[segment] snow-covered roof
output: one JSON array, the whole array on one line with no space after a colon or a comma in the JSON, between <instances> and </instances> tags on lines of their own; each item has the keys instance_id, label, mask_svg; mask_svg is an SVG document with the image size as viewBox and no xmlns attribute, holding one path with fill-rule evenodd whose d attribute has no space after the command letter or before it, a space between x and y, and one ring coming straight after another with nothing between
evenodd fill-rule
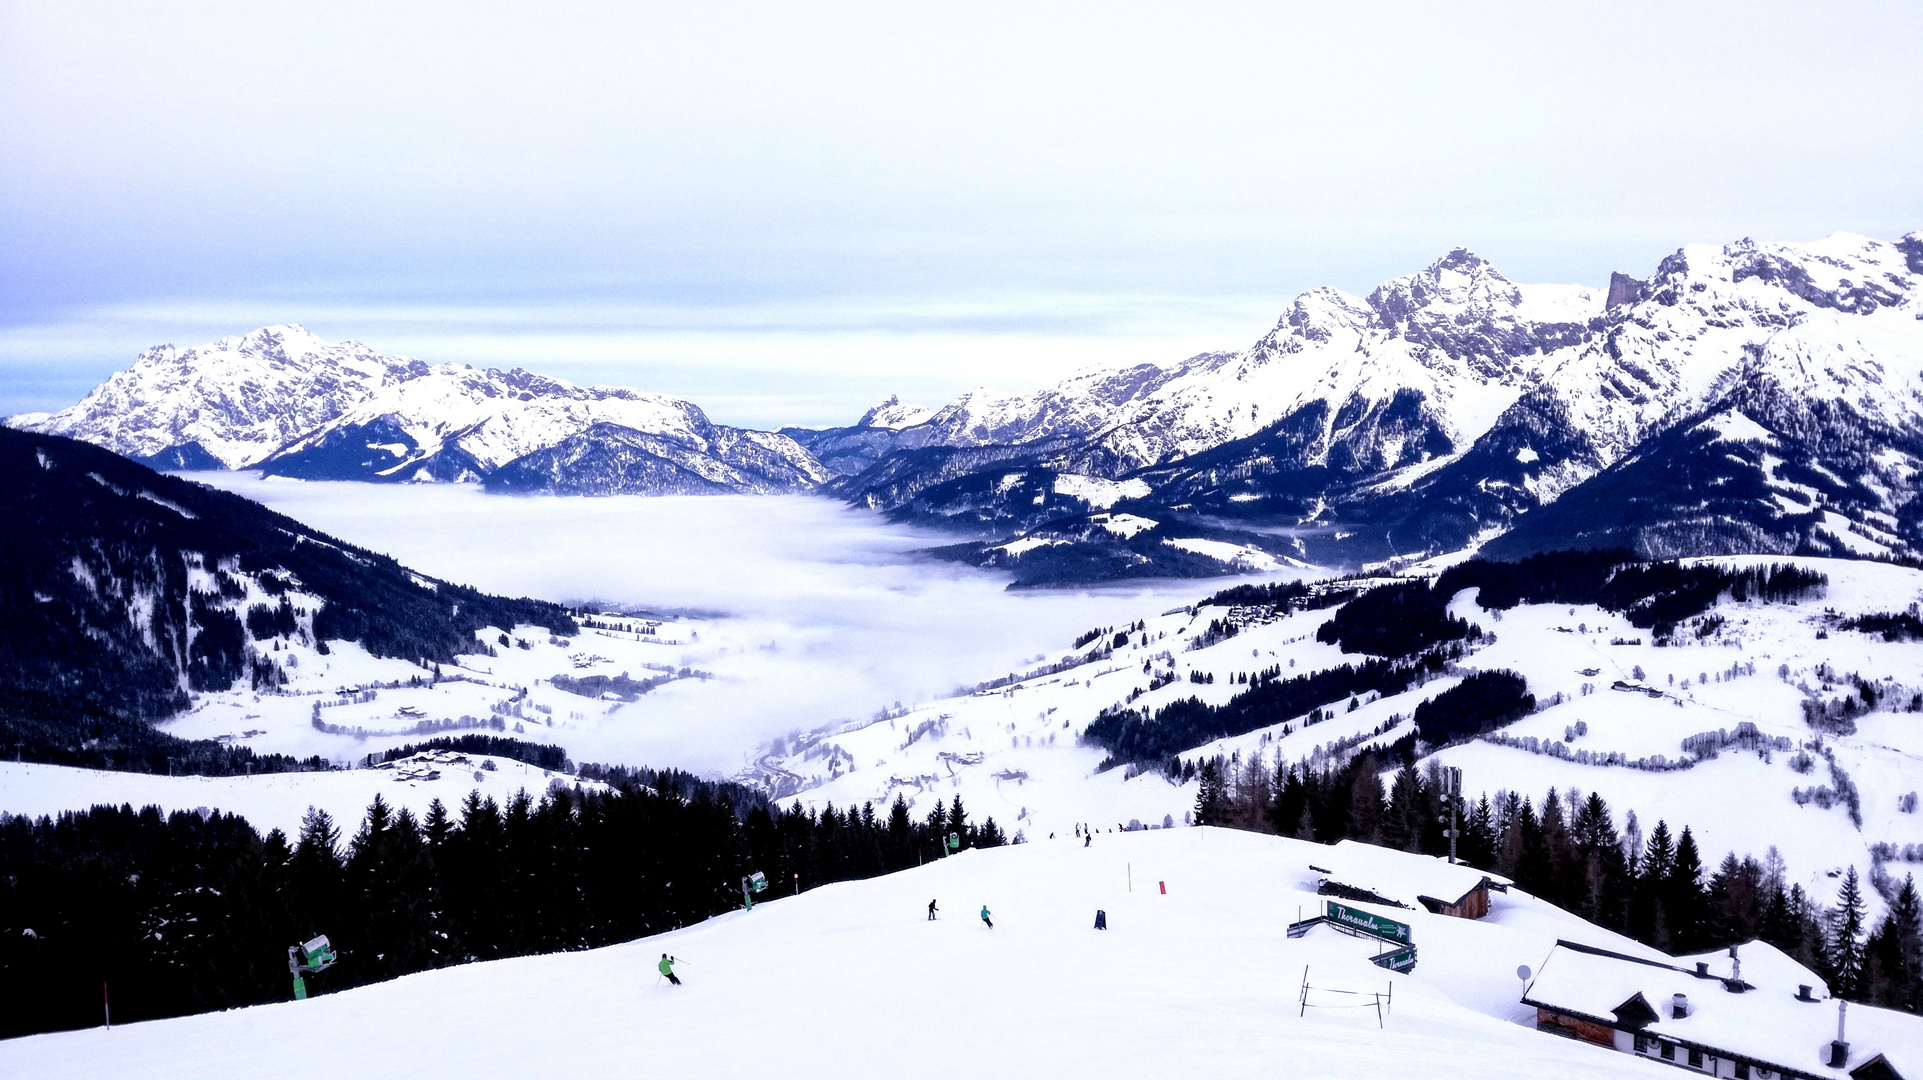
<instances>
[{"instance_id":1,"label":"snow-covered roof","mask_svg":"<svg viewBox=\"0 0 1923 1080\"><path fill-rule=\"evenodd\" d=\"M1504 887L1512 883L1506 878L1462 863L1450 864L1445 858L1401 851L1346 839L1334 844L1311 869L1321 872L1328 881L1363 890L1416 909L1424 899L1453 905L1486 881Z\"/></svg>"},{"instance_id":2,"label":"snow-covered roof","mask_svg":"<svg viewBox=\"0 0 1923 1080\"><path fill-rule=\"evenodd\" d=\"M1769 943L1754 939L1737 947L1734 959L1728 948L1703 953L1677 956L1677 966L1693 970L1699 962L1708 964L1708 972L1718 978L1739 978L1753 986L1786 987L1793 989L1801 985L1810 985L1815 995L1822 998L1830 997L1829 985L1818 974Z\"/></svg>"},{"instance_id":3,"label":"snow-covered roof","mask_svg":"<svg viewBox=\"0 0 1923 1080\"><path fill-rule=\"evenodd\" d=\"M1776 1070L1821 1077L1842 1077L1880 1056L1901 1076L1923 1077L1923 1017L1854 1003L1848 1004L1845 1037L1851 1051L1842 1068L1828 1066L1830 1042L1836 1037L1840 1003L1823 996L1811 1001L1798 1001L1796 985L1773 982L1777 974L1815 983L1796 974L1802 966L1758 941L1738 947L1744 973L1741 984L1718 977L1714 961L1710 975L1698 975L1694 969L1624 956L1560 940L1523 996L1523 1002L1692 1045L1719 1056L1742 1058ZM1617 1011L1639 995L1656 1016L1645 1024L1617 1021ZM1687 996L1687 1016L1672 1018L1672 1000L1677 993ZM1727 949L1722 955L1722 970L1728 970Z\"/></svg>"}]
</instances>

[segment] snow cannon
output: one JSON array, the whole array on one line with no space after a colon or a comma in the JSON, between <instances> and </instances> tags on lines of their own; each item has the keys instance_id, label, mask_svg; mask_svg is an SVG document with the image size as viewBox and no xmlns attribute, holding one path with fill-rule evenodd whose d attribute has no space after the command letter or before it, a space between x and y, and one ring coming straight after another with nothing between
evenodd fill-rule
<instances>
[{"instance_id":1,"label":"snow cannon","mask_svg":"<svg viewBox=\"0 0 1923 1080\"><path fill-rule=\"evenodd\" d=\"M293 978L293 992L295 1000L303 1000L307 996L304 974L323 971L334 964L337 958L329 940L325 935L318 935L311 939L288 949L289 968Z\"/></svg>"},{"instance_id":2,"label":"snow cannon","mask_svg":"<svg viewBox=\"0 0 1923 1080\"><path fill-rule=\"evenodd\" d=\"M750 875L743 877L741 883L744 902L744 909L751 911L753 906L753 895L764 891L767 887L767 880L761 872L755 872Z\"/></svg>"},{"instance_id":3,"label":"snow cannon","mask_svg":"<svg viewBox=\"0 0 1923 1080\"><path fill-rule=\"evenodd\" d=\"M951 850L959 850L961 845L960 836L955 832L951 832L948 837L948 848Z\"/></svg>"}]
</instances>

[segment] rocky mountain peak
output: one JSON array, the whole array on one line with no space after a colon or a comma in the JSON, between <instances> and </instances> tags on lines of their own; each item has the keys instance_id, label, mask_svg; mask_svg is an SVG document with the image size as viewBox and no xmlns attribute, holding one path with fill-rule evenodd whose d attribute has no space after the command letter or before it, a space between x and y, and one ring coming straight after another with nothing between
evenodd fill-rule
<instances>
[{"instance_id":1,"label":"rocky mountain peak","mask_svg":"<svg viewBox=\"0 0 1923 1080\"><path fill-rule=\"evenodd\" d=\"M897 395L892 395L878 403L863 414L856 426L862 428L881 428L891 430L898 430L925 422L934 414L924 406L902 403Z\"/></svg>"},{"instance_id":2,"label":"rocky mountain peak","mask_svg":"<svg viewBox=\"0 0 1923 1080\"><path fill-rule=\"evenodd\" d=\"M1465 317L1484 319L1510 313L1524 301L1522 291L1490 263L1466 248L1456 247L1421 272L1387 281L1370 294L1368 302L1386 324L1403 324L1427 311L1458 322Z\"/></svg>"}]
</instances>

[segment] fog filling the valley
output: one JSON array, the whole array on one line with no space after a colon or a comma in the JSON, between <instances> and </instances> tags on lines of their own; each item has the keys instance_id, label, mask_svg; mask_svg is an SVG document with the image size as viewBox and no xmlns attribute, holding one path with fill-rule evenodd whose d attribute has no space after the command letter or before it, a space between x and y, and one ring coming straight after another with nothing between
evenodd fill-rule
<instances>
[{"instance_id":1,"label":"fog filling the valley","mask_svg":"<svg viewBox=\"0 0 1923 1080\"><path fill-rule=\"evenodd\" d=\"M610 724L556 735L576 760L680 767L706 773L732 774L769 738L923 699L1009 673L1041 654L1058 659L1080 632L1157 613L1227 586L1224 580L1141 583L1090 590L1005 590L1009 577L919 557L918 549L955 541L946 534L888 524L878 515L821 497L493 497L470 485L396 485L271 481L245 473L210 473L191 477L246 496L335 536L394 557L415 570L493 593L661 611L702 611L698 641L663 660L717 673L717 681L678 683L622 710Z\"/></svg>"}]
</instances>

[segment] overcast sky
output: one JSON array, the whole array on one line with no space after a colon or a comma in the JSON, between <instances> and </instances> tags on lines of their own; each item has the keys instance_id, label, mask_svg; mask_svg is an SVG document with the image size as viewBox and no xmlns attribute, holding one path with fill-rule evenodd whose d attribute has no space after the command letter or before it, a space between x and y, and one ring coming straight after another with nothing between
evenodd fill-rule
<instances>
[{"instance_id":1,"label":"overcast sky","mask_svg":"<svg viewBox=\"0 0 1923 1080\"><path fill-rule=\"evenodd\" d=\"M1119 363L1246 346L1305 288L1328 283L1359 292L1467 244L1520 280L1604 283L1613 268L1642 274L1683 242L1814 238L1840 229L1893 238L1923 225L1923 4L1417 6L977 3L580 5L538 4L0 4L0 413L66 405L149 343L191 344L281 321L427 359L506 365L680 393L731 423L842 423L891 390L933 404L976 383L1025 391L1088 363Z\"/></svg>"}]
</instances>

